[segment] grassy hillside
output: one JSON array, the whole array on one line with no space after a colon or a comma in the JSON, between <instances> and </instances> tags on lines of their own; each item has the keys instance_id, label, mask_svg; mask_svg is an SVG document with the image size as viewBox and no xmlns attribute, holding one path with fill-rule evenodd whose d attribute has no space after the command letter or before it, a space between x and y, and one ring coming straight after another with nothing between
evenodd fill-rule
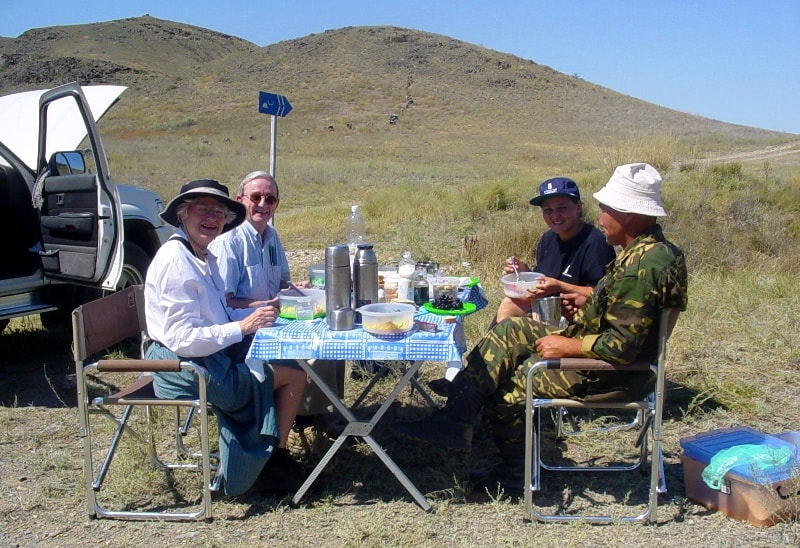
<instances>
[{"instance_id":1,"label":"grassy hillside","mask_svg":"<svg viewBox=\"0 0 800 548\"><path fill-rule=\"evenodd\" d=\"M250 166L266 164L270 118L256 113L257 91L266 90L285 95L295 108L286 119L279 120L278 155L288 174L321 184L345 177L355 186L361 186L358 170L367 169L371 185L425 178L433 171L442 171L431 182L479 177L506 179L539 177L538 171L566 169L575 174L596 168L598 157L654 141L672 158L693 158L784 143L792 136L716 122L649 104L526 60L440 35L392 27L349 27L261 47L242 40L199 28L145 16L119 21L31 30L0 45L5 62L0 69L0 91L6 92L78 80L83 83L118 83L131 88L108 116L104 128L118 177L170 194L162 180L177 181L204 173L231 182Z\"/></svg>"}]
</instances>

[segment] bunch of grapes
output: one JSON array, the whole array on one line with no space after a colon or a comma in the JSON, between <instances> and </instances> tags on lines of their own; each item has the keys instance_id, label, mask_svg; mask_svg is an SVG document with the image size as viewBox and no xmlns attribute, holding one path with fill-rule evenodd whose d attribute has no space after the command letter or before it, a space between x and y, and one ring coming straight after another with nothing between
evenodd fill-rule
<instances>
[{"instance_id":1,"label":"bunch of grapes","mask_svg":"<svg viewBox=\"0 0 800 548\"><path fill-rule=\"evenodd\" d=\"M459 300L450 295L444 294L436 297L433 302L433 306L437 309L442 310L459 310L463 309L463 303Z\"/></svg>"}]
</instances>

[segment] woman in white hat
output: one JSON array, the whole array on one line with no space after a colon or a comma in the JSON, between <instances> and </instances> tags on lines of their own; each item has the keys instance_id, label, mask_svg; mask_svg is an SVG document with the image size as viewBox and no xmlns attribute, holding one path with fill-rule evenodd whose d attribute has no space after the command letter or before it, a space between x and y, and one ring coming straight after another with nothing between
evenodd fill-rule
<instances>
[{"instance_id":1,"label":"woman in white hat","mask_svg":"<svg viewBox=\"0 0 800 548\"><path fill-rule=\"evenodd\" d=\"M208 252L208 246L218 235L239 225L245 220L245 206L229 197L227 188L214 180L204 179L186 183L161 215L164 220L177 228L176 233L157 252L147 272L145 287L147 333L153 341L147 351L147 359L189 359L207 371L208 400L214 405L219 425L220 469L226 495L237 495L245 492L255 484L264 465L270 460L270 468L281 467L287 480L286 491L296 488L302 478L300 468L289 456L286 444L306 380L303 370L270 364L262 371L252 372L243 361L249 334L274 323L278 311L272 306L234 310L226 305L224 288L214 256ZM193 375L188 373L155 373L154 386L159 398L196 397L198 387Z\"/></svg>"}]
</instances>

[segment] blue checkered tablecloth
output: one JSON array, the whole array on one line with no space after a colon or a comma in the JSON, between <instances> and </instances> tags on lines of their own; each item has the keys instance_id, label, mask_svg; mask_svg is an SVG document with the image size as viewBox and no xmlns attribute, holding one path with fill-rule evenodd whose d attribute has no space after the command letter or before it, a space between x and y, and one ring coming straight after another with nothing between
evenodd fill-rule
<instances>
[{"instance_id":1,"label":"blue checkered tablecloth","mask_svg":"<svg viewBox=\"0 0 800 548\"><path fill-rule=\"evenodd\" d=\"M247 355L246 362L251 368L260 366L263 360L278 359L378 360L419 360L444 362L461 360L461 355L467 348L460 318L455 323L445 324L442 316L423 312L416 315L415 319L437 325L437 332L433 333L416 329L406 334L385 336L371 335L358 326L353 330L343 331L330 331L324 318L311 321L295 321L281 318L271 327L258 330Z\"/></svg>"}]
</instances>

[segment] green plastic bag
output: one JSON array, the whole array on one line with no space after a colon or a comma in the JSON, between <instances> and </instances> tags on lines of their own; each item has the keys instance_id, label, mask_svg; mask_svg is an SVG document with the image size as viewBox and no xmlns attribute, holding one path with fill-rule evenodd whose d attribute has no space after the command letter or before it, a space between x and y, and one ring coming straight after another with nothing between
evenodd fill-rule
<instances>
[{"instance_id":1,"label":"green plastic bag","mask_svg":"<svg viewBox=\"0 0 800 548\"><path fill-rule=\"evenodd\" d=\"M720 490L723 477L730 469L742 465L747 465L753 472L754 477L758 471L767 474L774 469L786 465L791 457L791 450L787 447L775 447L764 445L745 444L730 447L721 451L714 455L702 473L702 478L708 487L715 490Z\"/></svg>"}]
</instances>

